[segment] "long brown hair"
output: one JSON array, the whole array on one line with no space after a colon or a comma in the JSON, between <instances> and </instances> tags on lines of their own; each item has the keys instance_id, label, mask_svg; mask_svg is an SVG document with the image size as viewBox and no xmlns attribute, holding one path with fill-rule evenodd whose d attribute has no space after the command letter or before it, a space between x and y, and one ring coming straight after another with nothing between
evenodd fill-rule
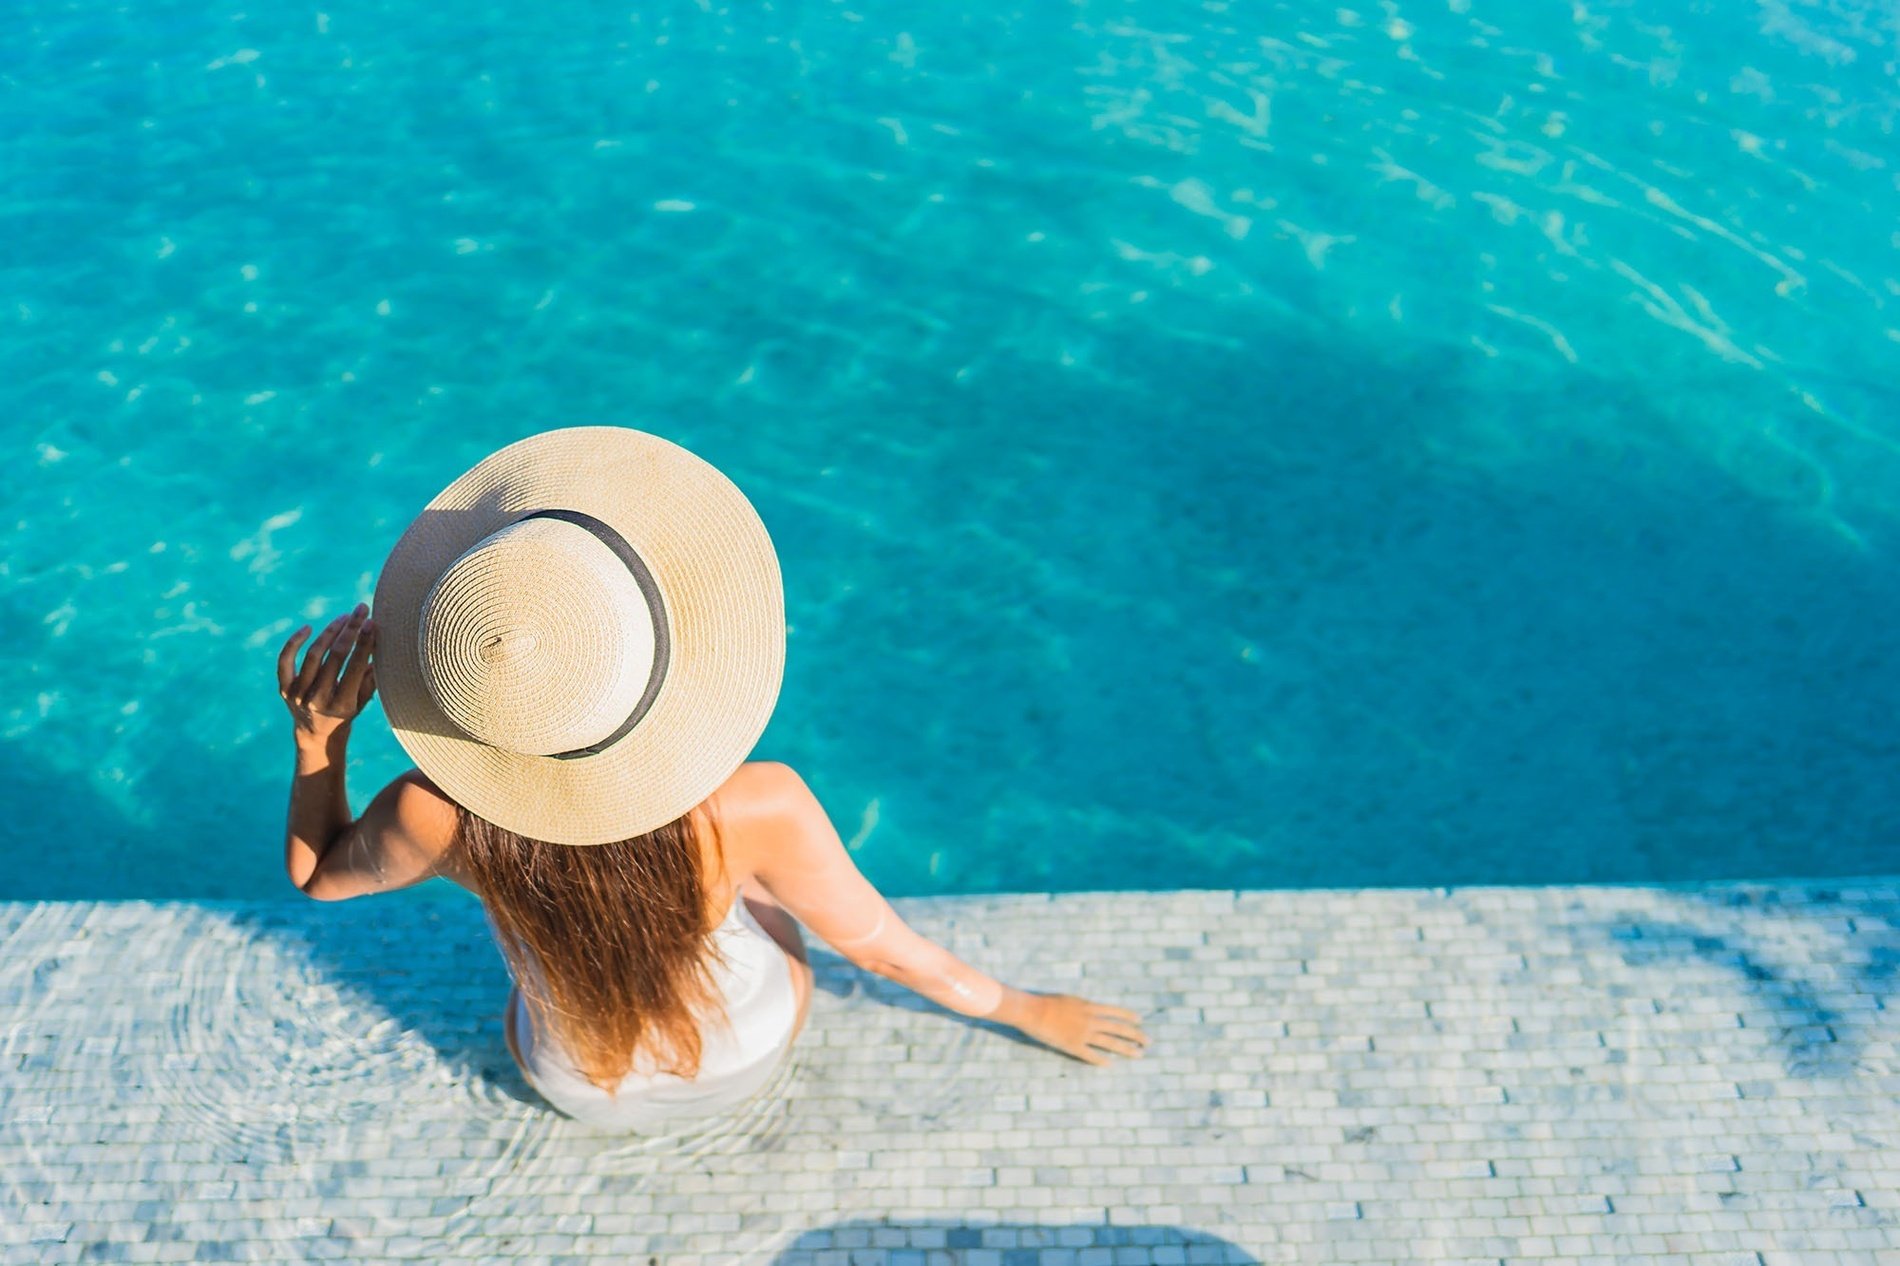
<instances>
[{"instance_id":1,"label":"long brown hair","mask_svg":"<svg viewBox=\"0 0 1900 1266\"><path fill-rule=\"evenodd\" d=\"M590 1081L609 1090L632 1069L635 1053L644 1047L655 1055L653 1066L689 1079L697 1074L701 1057L700 1018L729 1023L706 961L722 957L712 940L700 843L694 824L695 811L637 837L598 846L570 846L538 840L501 828L459 806L455 848L476 885L537 1033L552 1035ZM707 805L703 807L721 872L725 873L720 833Z\"/></svg>"}]
</instances>

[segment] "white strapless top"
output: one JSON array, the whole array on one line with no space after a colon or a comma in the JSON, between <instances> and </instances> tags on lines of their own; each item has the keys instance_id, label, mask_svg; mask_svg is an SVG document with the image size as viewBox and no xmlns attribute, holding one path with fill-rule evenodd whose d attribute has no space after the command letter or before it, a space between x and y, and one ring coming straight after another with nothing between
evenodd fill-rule
<instances>
[{"instance_id":1,"label":"white strapless top","mask_svg":"<svg viewBox=\"0 0 1900 1266\"><path fill-rule=\"evenodd\" d=\"M702 1025L702 1053L698 1075L690 1080L669 1072L629 1072L617 1085L614 1095L589 1081L556 1042L534 1032L527 1008L517 992L509 1017L530 1085L554 1107L574 1118L607 1128L635 1131L662 1129L687 1119L717 1114L741 1103L769 1083L790 1046L797 1015L797 997L789 958L747 908L741 890L735 889L731 910L711 936L728 961L712 961L711 972L731 1023L730 1031L713 1022ZM651 1058L644 1052L635 1061L636 1068Z\"/></svg>"}]
</instances>

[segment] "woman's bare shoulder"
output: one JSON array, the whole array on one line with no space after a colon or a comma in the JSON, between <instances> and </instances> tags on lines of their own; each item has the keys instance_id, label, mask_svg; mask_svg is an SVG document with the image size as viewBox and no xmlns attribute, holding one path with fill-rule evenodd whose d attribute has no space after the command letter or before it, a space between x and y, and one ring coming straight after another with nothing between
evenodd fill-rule
<instances>
[{"instance_id":1,"label":"woman's bare shoulder","mask_svg":"<svg viewBox=\"0 0 1900 1266\"><path fill-rule=\"evenodd\" d=\"M458 824L458 805L436 783L419 769L411 768L394 780L401 788L401 808L405 825L420 844L438 854L448 851L453 844Z\"/></svg>"},{"instance_id":2,"label":"woman's bare shoulder","mask_svg":"<svg viewBox=\"0 0 1900 1266\"><path fill-rule=\"evenodd\" d=\"M744 762L714 794L723 807L729 804L746 808L757 808L780 803L790 789L802 781L792 767L782 762L761 760Z\"/></svg>"},{"instance_id":3,"label":"woman's bare shoulder","mask_svg":"<svg viewBox=\"0 0 1900 1266\"><path fill-rule=\"evenodd\" d=\"M797 797L804 783L790 766L778 761L749 761L740 766L708 800L716 820L728 867L737 879L750 875L759 850L769 844L774 828L798 802Z\"/></svg>"},{"instance_id":4,"label":"woman's bare shoulder","mask_svg":"<svg viewBox=\"0 0 1900 1266\"><path fill-rule=\"evenodd\" d=\"M399 789L396 804L396 816L403 833L434 862L437 872L466 887L470 883L454 862L454 845L459 824L459 806L437 784L419 769L410 768L391 782Z\"/></svg>"},{"instance_id":5,"label":"woman's bare shoulder","mask_svg":"<svg viewBox=\"0 0 1900 1266\"><path fill-rule=\"evenodd\" d=\"M773 837L774 828L799 801L804 782L790 766L774 761L748 761L735 770L702 807L718 822L718 839L728 873L738 883L754 873L754 860ZM438 872L472 890L472 880L457 864L453 848L457 826L457 804L421 771L413 768L395 780L403 785L399 811L406 832L436 860Z\"/></svg>"}]
</instances>

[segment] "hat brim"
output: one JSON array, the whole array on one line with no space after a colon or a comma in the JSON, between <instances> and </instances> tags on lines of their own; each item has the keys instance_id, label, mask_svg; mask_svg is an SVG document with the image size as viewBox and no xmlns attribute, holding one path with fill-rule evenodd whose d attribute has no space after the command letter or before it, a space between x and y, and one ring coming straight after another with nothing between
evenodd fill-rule
<instances>
[{"instance_id":1,"label":"hat brim","mask_svg":"<svg viewBox=\"0 0 1900 1266\"><path fill-rule=\"evenodd\" d=\"M730 479L703 459L660 436L623 427L591 426L548 431L503 447L466 472L430 502L393 547L377 582L373 613L378 629L375 671L384 710L400 744L422 772L468 810L502 827L533 838L570 845L600 844L635 837L683 816L710 796L748 756L766 727L780 690L787 650L782 579L774 547L757 512ZM661 591L672 649L668 670L649 711L628 734L599 753L561 758L512 753L468 737L438 709L421 673L418 636L422 606L437 578L470 547L503 526L547 508L576 510L602 520L619 532L648 565Z\"/></svg>"}]
</instances>

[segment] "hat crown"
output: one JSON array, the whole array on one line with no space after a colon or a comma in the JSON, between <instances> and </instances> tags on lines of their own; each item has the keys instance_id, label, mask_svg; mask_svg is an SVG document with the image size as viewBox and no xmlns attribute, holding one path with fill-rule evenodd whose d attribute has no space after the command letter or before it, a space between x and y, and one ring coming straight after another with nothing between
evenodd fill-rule
<instances>
[{"instance_id":1,"label":"hat crown","mask_svg":"<svg viewBox=\"0 0 1900 1266\"><path fill-rule=\"evenodd\" d=\"M656 642L653 613L635 577L612 547L585 527L561 518L528 518L509 524L478 541L440 574L424 602L418 629L419 666L426 686L443 715L469 736L494 747L524 755L550 756L586 748L614 735L641 701L655 668Z\"/></svg>"}]
</instances>

